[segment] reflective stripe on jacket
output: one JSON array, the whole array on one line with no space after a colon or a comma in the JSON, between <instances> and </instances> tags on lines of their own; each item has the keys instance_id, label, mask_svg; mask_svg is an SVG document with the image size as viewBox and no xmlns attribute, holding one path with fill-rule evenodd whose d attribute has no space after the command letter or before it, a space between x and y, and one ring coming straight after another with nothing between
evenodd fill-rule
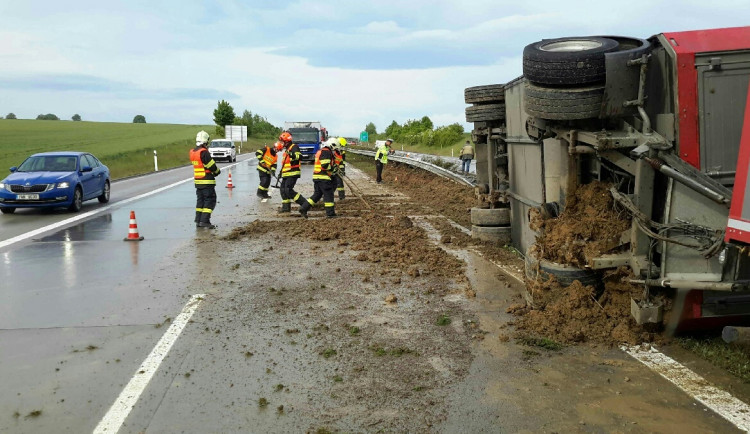
<instances>
[{"instance_id":1,"label":"reflective stripe on jacket","mask_svg":"<svg viewBox=\"0 0 750 434\"><path fill-rule=\"evenodd\" d=\"M256 156L259 161L257 169L268 174L275 173L277 165L277 156L275 150L268 146L265 146L265 152L262 148L256 151Z\"/></svg>"},{"instance_id":2,"label":"reflective stripe on jacket","mask_svg":"<svg viewBox=\"0 0 750 434\"><path fill-rule=\"evenodd\" d=\"M329 180L330 182L332 171L332 154L329 148L322 148L315 154L315 159L313 175L313 180Z\"/></svg>"},{"instance_id":3,"label":"reflective stripe on jacket","mask_svg":"<svg viewBox=\"0 0 750 434\"><path fill-rule=\"evenodd\" d=\"M195 185L216 185L215 177L219 172L218 167L210 155L207 149L201 146L199 146L189 151L189 153L191 162L194 169L194 181Z\"/></svg>"},{"instance_id":4,"label":"reflective stripe on jacket","mask_svg":"<svg viewBox=\"0 0 750 434\"><path fill-rule=\"evenodd\" d=\"M387 146L381 146L377 151L375 155L375 160L379 161L383 164L387 164L388 154L388 150Z\"/></svg>"},{"instance_id":5,"label":"reflective stripe on jacket","mask_svg":"<svg viewBox=\"0 0 750 434\"><path fill-rule=\"evenodd\" d=\"M283 161L281 173L282 173L282 177L299 177L301 173L300 168L300 164L301 154L299 148L297 144L292 144L286 149Z\"/></svg>"}]
</instances>

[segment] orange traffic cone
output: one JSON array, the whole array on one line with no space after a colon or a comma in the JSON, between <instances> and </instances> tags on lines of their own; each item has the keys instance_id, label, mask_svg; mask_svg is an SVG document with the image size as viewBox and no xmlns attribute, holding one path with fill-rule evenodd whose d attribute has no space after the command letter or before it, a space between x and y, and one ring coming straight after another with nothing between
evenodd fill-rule
<instances>
[{"instance_id":1,"label":"orange traffic cone","mask_svg":"<svg viewBox=\"0 0 750 434\"><path fill-rule=\"evenodd\" d=\"M139 235L137 227L137 224L134 211L131 210L130 215L129 227L128 236L123 241L140 241L145 238Z\"/></svg>"},{"instance_id":2,"label":"orange traffic cone","mask_svg":"<svg viewBox=\"0 0 750 434\"><path fill-rule=\"evenodd\" d=\"M234 188L232 181L231 168L229 171L228 179L228 183L226 187L227 188L231 189Z\"/></svg>"}]
</instances>

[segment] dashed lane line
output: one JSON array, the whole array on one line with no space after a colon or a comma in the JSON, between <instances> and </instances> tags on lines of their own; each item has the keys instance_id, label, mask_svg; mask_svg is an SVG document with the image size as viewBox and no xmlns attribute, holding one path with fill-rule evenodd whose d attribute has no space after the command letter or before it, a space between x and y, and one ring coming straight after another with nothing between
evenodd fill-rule
<instances>
[{"instance_id":1,"label":"dashed lane line","mask_svg":"<svg viewBox=\"0 0 750 434\"><path fill-rule=\"evenodd\" d=\"M125 420L165 358L205 296L204 294L197 294L192 296L183 309L135 373L106 414L93 431L94 434L114 433L118 432Z\"/></svg>"}]
</instances>

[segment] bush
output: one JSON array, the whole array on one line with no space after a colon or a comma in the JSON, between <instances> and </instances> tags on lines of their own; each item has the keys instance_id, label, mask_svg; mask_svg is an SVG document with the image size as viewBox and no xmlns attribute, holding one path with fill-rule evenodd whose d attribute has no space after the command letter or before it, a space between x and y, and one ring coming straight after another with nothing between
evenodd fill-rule
<instances>
[{"instance_id":1,"label":"bush","mask_svg":"<svg viewBox=\"0 0 750 434\"><path fill-rule=\"evenodd\" d=\"M17 118L15 114L11 112L12 113L8 113L5 117L5 119L17 119Z\"/></svg>"},{"instance_id":2,"label":"bush","mask_svg":"<svg viewBox=\"0 0 750 434\"><path fill-rule=\"evenodd\" d=\"M137 115L133 118L133 122L131 123L147 123L146 120L146 118L142 115Z\"/></svg>"},{"instance_id":3,"label":"bush","mask_svg":"<svg viewBox=\"0 0 750 434\"><path fill-rule=\"evenodd\" d=\"M71 119L73 120L71 121L81 121L81 116L78 114L74 114Z\"/></svg>"},{"instance_id":4,"label":"bush","mask_svg":"<svg viewBox=\"0 0 750 434\"><path fill-rule=\"evenodd\" d=\"M49 113L47 114L39 114L36 118L36 120L59 120L59 116L58 118L56 115Z\"/></svg>"}]
</instances>

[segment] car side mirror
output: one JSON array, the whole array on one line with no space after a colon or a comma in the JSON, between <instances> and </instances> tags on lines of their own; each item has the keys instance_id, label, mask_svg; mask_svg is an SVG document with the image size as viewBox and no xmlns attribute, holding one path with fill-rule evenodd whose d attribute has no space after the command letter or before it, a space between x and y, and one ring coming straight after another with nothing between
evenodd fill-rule
<instances>
[{"instance_id":1,"label":"car side mirror","mask_svg":"<svg viewBox=\"0 0 750 434\"><path fill-rule=\"evenodd\" d=\"M91 172L93 170L92 167L88 166L84 166L81 168L81 172Z\"/></svg>"},{"instance_id":2,"label":"car side mirror","mask_svg":"<svg viewBox=\"0 0 750 434\"><path fill-rule=\"evenodd\" d=\"M11 166L13 167L10 167L9 171L12 173L15 173L13 172L17 171L17 167L15 166Z\"/></svg>"}]
</instances>

